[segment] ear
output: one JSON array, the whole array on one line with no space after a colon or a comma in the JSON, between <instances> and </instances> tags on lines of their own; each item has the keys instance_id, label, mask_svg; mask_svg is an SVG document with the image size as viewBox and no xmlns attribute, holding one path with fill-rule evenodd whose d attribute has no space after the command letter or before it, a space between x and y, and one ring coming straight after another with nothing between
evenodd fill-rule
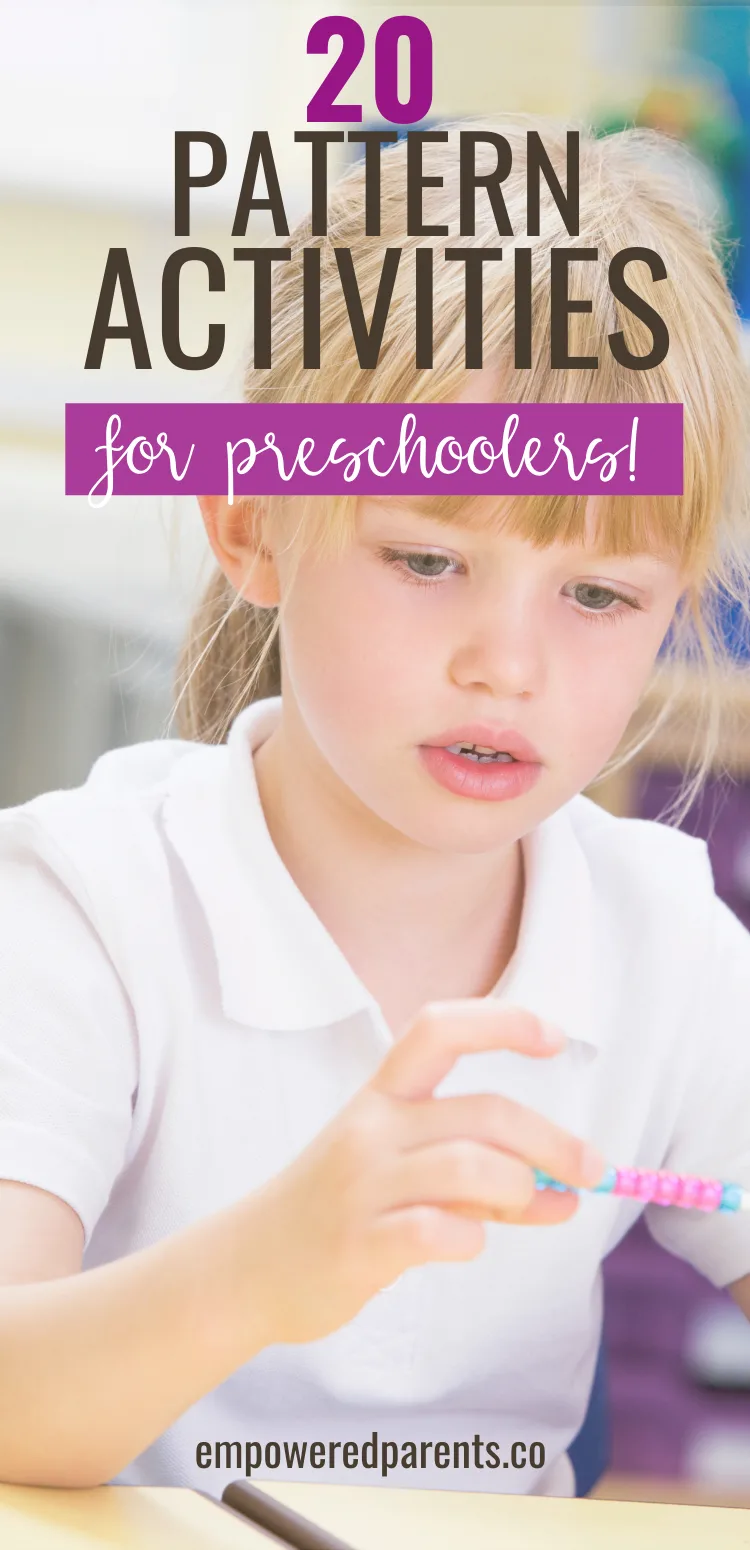
<instances>
[{"instance_id":1,"label":"ear","mask_svg":"<svg viewBox=\"0 0 750 1550\"><path fill-rule=\"evenodd\" d=\"M263 541L263 514L259 503L247 499L236 501L230 506L226 496L199 496L198 500L210 545L220 567L237 592L254 605L271 608L280 602L279 580L273 554Z\"/></svg>"}]
</instances>

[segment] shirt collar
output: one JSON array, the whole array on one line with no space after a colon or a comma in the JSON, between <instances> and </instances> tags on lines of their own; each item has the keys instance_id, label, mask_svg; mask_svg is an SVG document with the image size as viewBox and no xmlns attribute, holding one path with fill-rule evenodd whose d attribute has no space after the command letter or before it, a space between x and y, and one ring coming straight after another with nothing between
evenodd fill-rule
<instances>
[{"instance_id":1,"label":"shirt collar","mask_svg":"<svg viewBox=\"0 0 750 1550\"><path fill-rule=\"evenodd\" d=\"M293 880L272 843L261 806L252 755L277 724L282 699L275 697L254 702L235 719L226 746L197 748L191 757L180 760L170 783L163 810L166 833L188 874L212 934L224 1011L233 1020L250 1026L279 1031L327 1026L363 1010L378 1013L378 1006ZM602 1033L593 1016L592 885L587 861L574 830L570 802L524 838L525 896L518 941L513 958L490 994L505 1004L521 1006L561 1028L566 1035L596 1049Z\"/></svg>"},{"instance_id":2,"label":"shirt collar","mask_svg":"<svg viewBox=\"0 0 750 1550\"><path fill-rule=\"evenodd\" d=\"M585 798L577 797L543 821L522 840L525 870L525 893L521 923L514 955L491 994L509 1005L519 1005L562 1030L570 1040L578 1040L594 1052L603 1044L604 1028L597 1010L601 998L597 997L593 909L593 883L587 856L576 833L575 810Z\"/></svg>"}]
</instances>

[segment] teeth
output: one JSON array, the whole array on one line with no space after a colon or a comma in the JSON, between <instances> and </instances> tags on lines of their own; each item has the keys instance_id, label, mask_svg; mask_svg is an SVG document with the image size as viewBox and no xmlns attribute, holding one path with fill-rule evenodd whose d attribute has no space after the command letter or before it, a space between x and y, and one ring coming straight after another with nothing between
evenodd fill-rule
<instances>
[{"instance_id":1,"label":"teeth","mask_svg":"<svg viewBox=\"0 0 750 1550\"><path fill-rule=\"evenodd\" d=\"M470 758L477 762L514 762L513 756L506 752L499 752L494 749L480 745L458 743L453 745L448 745L447 750Z\"/></svg>"}]
</instances>

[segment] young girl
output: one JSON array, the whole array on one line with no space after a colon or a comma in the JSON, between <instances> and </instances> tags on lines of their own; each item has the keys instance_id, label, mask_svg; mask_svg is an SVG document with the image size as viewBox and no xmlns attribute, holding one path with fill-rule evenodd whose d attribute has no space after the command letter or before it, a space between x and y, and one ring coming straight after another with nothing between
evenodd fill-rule
<instances>
[{"instance_id":1,"label":"young girl","mask_svg":"<svg viewBox=\"0 0 750 1550\"><path fill-rule=\"evenodd\" d=\"M683 401L686 408L683 497L574 499L201 502L219 568L185 652L181 703L186 736L106 754L81 790L45 795L0 817L0 1480L80 1487L106 1481L195 1486L217 1496L233 1476L568 1495L575 1489L567 1451L584 1418L601 1332L601 1262L638 1216L640 1204L575 1191L600 1180L606 1161L717 1176L750 1187L750 937L714 892L706 845L667 825L612 817L582 794L611 763L667 636L675 661L699 655L709 687L721 666L712 611L720 583L745 596L740 525L746 386L734 312L710 236L695 224L683 180L651 156L659 139L633 130L604 140L582 134L580 247L598 247L598 261L571 266L571 294L592 308L570 313L570 354L598 354L598 369L549 370L549 248L568 239L550 196L533 249L533 368L513 372L512 240L485 275L485 366L464 370L463 266L445 263L435 237L435 367L413 369L413 239L406 239L404 148L382 154L382 237L363 236L364 169L358 166L334 191L327 239L301 226L277 278L273 368L248 374L249 400ZM648 1207L653 1234L750 1309L750 1218ZM670 351L659 369L634 373L615 363L606 336L621 328L633 353L648 353L649 330L611 298L607 264L626 245L657 249L669 279L629 271L669 326ZM332 249L351 245L367 317L388 243L404 249L381 360L374 372L358 368ZM514 166L502 189L515 233L525 232L525 132L536 126L564 183L565 127L521 118L490 126L510 139ZM304 372L300 361L301 251L314 240L322 250L323 366ZM425 221L457 228L455 177L425 192ZM479 199L476 243L498 244L492 213ZM570 1186L566 1194L535 1190L535 1166ZM713 757L708 736L687 801Z\"/></svg>"}]
</instances>

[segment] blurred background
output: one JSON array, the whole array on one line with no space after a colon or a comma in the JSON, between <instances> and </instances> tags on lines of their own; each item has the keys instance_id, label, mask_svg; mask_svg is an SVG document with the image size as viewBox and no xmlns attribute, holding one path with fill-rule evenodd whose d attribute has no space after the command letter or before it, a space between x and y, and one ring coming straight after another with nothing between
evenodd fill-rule
<instances>
[{"instance_id":1,"label":"blurred background","mask_svg":"<svg viewBox=\"0 0 750 1550\"><path fill-rule=\"evenodd\" d=\"M247 266L232 264L230 228L251 131L269 129L290 220L302 214L307 204L309 149L291 141L321 75L321 60L305 55L305 35L328 5L252 0L40 0L0 0L0 807L84 780L95 757L112 746L169 734L175 654L209 563L195 502L116 499L100 511L63 494L63 426L65 401L237 397L252 311ZM733 244L726 267L740 316L750 321L750 5L616 4L593 0L585 4L409 4L433 31L435 64L434 120L520 109L588 119L603 135L631 123L653 125L693 146L704 172L694 196L710 205ZM583 1489L606 1467L598 1492L639 1497L750 1502L750 1329L730 1301L656 1246L639 1226L609 1259L606 1268L606 1335L599 1384L577 1468ZM175 128L212 129L229 148L224 182L194 198L190 242L215 249L225 260L227 291L208 297L203 282L183 278L185 349L201 350L209 320L226 322L228 347L218 367L196 374L176 371L160 349L160 282L164 259L182 241L173 236L173 137ZM685 826L708 837L718 890L750 927L750 700L747 645L728 614L736 654L717 774ZM128 248L154 369L137 372L127 341L108 342L101 372L83 366L107 253L114 245ZM689 693L682 729L675 722L625 775L590 793L615 811L656 817L679 783L690 720ZM389 6L347 4L371 41ZM377 123L369 72L361 65L355 77L366 123ZM270 234L264 216L247 239Z\"/></svg>"}]
</instances>

